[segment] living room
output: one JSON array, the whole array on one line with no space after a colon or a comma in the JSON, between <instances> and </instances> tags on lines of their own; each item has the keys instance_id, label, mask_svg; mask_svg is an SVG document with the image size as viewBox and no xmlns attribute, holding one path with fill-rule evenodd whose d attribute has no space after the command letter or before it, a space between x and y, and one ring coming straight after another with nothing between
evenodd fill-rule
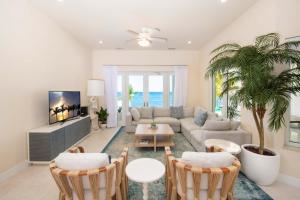
<instances>
[{"instance_id":1,"label":"living room","mask_svg":"<svg viewBox=\"0 0 300 200\"><path fill-rule=\"evenodd\" d=\"M234 111L238 112L230 121L230 92L220 96L222 84L226 78L221 77L221 86L215 77L208 76L209 67L213 65L211 52L222 44L233 43L241 46L254 45L257 37L274 33L270 38L280 37L280 44L292 41L299 41L298 11L300 7L299 0L190 0L186 1L178 0L159 2L130 0L122 2L116 1L24 0L2 0L0 4L0 19L2 26L0 37L0 50L2 103L0 153L0 199L57 199L63 194L49 169L49 161L55 161L56 156L77 146L83 146L87 153L105 153L115 158L120 156L124 147L128 147L128 174L126 174L126 162L120 159L124 169L120 187L124 188L126 198L122 189L117 199L142 199L147 191L149 199L167 199L174 198L168 188L173 181L168 169L155 180L145 185L134 179L130 173L130 162L149 157L170 168L165 157L171 151L177 159L182 157L184 152L206 150L205 140L213 139L230 142L237 152L232 154L237 157L241 170L232 190L228 192L226 199L232 194L235 199L299 199L300 177L300 142L297 94L289 93L294 95L289 101L288 107L282 115L284 120L276 131L268 129L271 107L269 103L265 113L263 130L258 130L253 114L246 106L239 102ZM77 140L60 152L54 153L50 160L39 162L30 158L30 144L28 133L41 127L49 127L57 130L76 123L85 117L63 122L59 122L49 125L49 113L49 91L73 91L80 92L80 106L88 108L89 130ZM261 144L261 135L264 135L264 147L274 151L278 162L270 167L268 171L275 171L271 178L265 174L255 173L260 178L273 180L264 185L245 168L253 167L243 159L242 144ZM134 140L137 125L131 125L148 114L137 108L138 117L130 111L132 107L138 107L153 108L146 124L153 126L153 132L158 132L161 124L169 124L173 146L170 150L163 147L155 147L156 139L143 138L143 143L153 142L153 147L135 147ZM228 125L233 121L241 122L239 127L216 136L196 123L201 117L195 115L197 109L209 119L215 116ZM169 117L174 114L172 108L183 106L180 119L170 122L163 122L157 118ZM200 142L184 132L184 128L195 122L198 133L201 137ZM107 108L109 116L104 126L98 122L98 115L93 111L99 111L100 107ZM287 62L275 65L275 71L279 72L292 67ZM224 144L214 143L212 147L219 147L227 153ZM255 165L254 171L263 172L263 166ZM96 80L96 88L102 88L93 92L92 81ZM299 60L299 53L292 56L296 64ZM231 134L236 134L245 134L239 139ZM177 191L183 200L184 191ZM258 159L254 159L254 164L259 163ZM297 49L297 45L288 50ZM211 124L214 130L217 124ZM128 119L128 111L132 115ZM187 108L194 108L190 112Z\"/></svg>"}]
</instances>

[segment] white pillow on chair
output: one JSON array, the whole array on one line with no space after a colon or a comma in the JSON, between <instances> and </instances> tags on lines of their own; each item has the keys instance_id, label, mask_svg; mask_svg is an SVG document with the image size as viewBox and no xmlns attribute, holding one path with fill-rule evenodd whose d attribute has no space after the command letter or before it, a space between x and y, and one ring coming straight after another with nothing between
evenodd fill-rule
<instances>
[{"instance_id":1,"label":"white pillow on chair","mask_svg":"<svg viewBox=\"0 0 300 200\"><path fill-rule=\"evenodd\" d=\"M109 159L107 154L105 153L60 153L55 159L56 166L62 169L69 170L85 170L99 168L109 165Z\"/></svg>"},{"instance_id":2,"label":"white pillow on chair","mask_svg":"<svg viewBox=\"0 0 300 200\"><path fill-rule=\"evenodd\" d=\"M234 156L227 152L216 152L212 153L204 152L183 152L181 160L185 163L198 166L204 168L224 167L226 167L231 166L235 158Z\"/></svg>"}]
</instances>

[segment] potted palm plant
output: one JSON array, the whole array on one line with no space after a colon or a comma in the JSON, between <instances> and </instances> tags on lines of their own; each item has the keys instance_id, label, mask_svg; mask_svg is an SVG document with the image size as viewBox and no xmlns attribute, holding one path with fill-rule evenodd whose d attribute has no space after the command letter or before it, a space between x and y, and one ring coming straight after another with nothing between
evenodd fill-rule
<instances>
[{"instance_id":1,"label":"potted palm plant","mask_svg":"<svg viewBox=\"0 0 300 200\"><path fill-rule=\"evenodd\" d=\"M244 46L235 43L225 44L220 46L212 51L213 57L210 61L210 67L208 68L206 76L213 76L219 73L228 78L223 83L222 94L229 92L233 93L231 100L239 103L247 109L251 111L254 119L259 137L259 145L249 144L242 145L242 151L241 158L245 174L251 179L257 183L263 185L268 185L273 183L276 179L279 172L280 162L280 156L277 152L265 147L264 133L265 129L264 124L264 120L267 114L269 115L268 126L271 131L276 132L284 125L285 121L284 116L289 106L290 96L300 92L300 51L295 48L300 45L300 41L289 41L284 43L280 43L280 36L276 33L272 33L260 36L255 39L255 44ZM277 74L274 69L277 64L294 64L298 67L283 70ZM234 86L237 81L242 85L238 88Z\"/></svg>"},{"instance_id":2,"label":"potted palm plant","mask_svg":"<svg viewBox=\"0 0 300 200\"><path fill-rule=\"evenodd\" d=\"M100 110L95 113L98 115L98 124L100 128L106 128L107 124L107 119L109 115L109 114L106 108L104 108L101 106Z\"/></svg>"}]
</instances>

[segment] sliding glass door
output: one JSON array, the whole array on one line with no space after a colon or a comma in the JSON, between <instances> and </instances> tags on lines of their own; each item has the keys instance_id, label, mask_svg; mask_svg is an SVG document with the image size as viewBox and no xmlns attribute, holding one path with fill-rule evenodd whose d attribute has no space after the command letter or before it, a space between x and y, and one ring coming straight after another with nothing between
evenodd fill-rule
<instances>
[{"instance_id":1,"label":"sliding glass door","mask_svg":"<svg viewBox=\"0 0 300 200\"><path fill-rule=\"evenodd\" d=\"M124 107L124 106L129 107L167 107L173 104L174 79L174 75L170 72L143 72L139 73L133 72L135 73L126 72L128 73L120 73L118 76L118 105ZM127 93L126 95L125 90Z\"/></svg>"}]
</instances>

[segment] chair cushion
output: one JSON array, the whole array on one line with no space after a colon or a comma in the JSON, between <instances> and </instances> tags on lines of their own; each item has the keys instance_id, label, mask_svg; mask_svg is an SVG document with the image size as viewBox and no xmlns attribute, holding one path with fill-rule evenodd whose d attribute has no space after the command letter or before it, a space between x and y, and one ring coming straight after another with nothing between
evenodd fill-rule
<instances>
[{"instance_id":1,"label":"chair cushion","mask_svg":"<svg viewBox=\"0 0 300 200\"><path fill-rule=\"evenodd\" d=\"M231 166L235 158L234 156L227 152L217 152L213 153L201 152L183 152L182 157L181 157L183 161L184 162L188 164L194 165L205 168L220 167L226 167Z\"/></svg>"},{"instance_id":2,"label":"chair cushion","mask_svg":"<svg viewBox=\"0 0 300 200\"><path fill-rule=\"evenodd\" d=\"M154 117L154 122L158 124L168 124L174 126L180 126L180 121L178 119L170 117L156 117L155 119Z\"/></svg>"},{"instance_id":3,"label":"chair cushion","mask_svg":"<svg viewBox=\"0 0 300 200\"><path fill-rule=\"evenodd\" d=\"M140 110L141 118L142 119L152 119L153 117L153 108L149 107L143 107L138 110Z\"/></svg>"},{"instance_id":4,"label":"chair cushion","mask_svg":"<svg viewBox=\"0 0 300 200\"><path fill-rule=\"evenodd\" d=\"M210 120L206 120L206 121L203 126L202 129L205 130L211 130L215 131L230 130L231 128L231 122L229 121L222 121Z\"/></svg>"},{"instance_id":5,"label":"chair cushion","mask_svg":"<svg viewBox=\"0 0 300 200\"><path fill-rule=\"evenodd\" d=\"M69 170L83 170L99 168L109 165L109 158L107 154L105 153L62 153L56 158L55 159L56 166L62 169ZM106 178L104 173L101 173L99 177L99 188L104 188L106 187L105 178ZM88 190L90 189L90 185L89 180L87 176L83 176L82 178L83 184L83 188ZM113 178L113 183L114 183L116 179L115 172ZM113 184L113 193L115 193L115 184ZM70 185L72 188L71 184Z\"/></svg>"},{"instance_id":6,"label":"chair cushion","mask_svg":"<svg viewBox=\"0 0 300 200\"><path fill-rule=\"evenodd\" d=\"M178 119L179 119L183 118L184 114L183 116L183 106L179 106L177 107L170 107L171 117Z\"/></svg>"},{"instance_id":7,"label":"chair cushion","mask_svg":"<svg viewBox=\"0 0 300 200\"><path fill-rule=\"evenodd\" d=\"M153 116L156 117L170 117L170 109L168 108L158 108L156 107L152 110L154 110L153 112Z\"/></svg>"},{"instance_id":8,"label":"chair cushion","mask_svg":"<svg viewBox=\"0 0 300 200\"><path fill-rule=\"evenodd\" d=\"M109 164L109 158L107 154L105 153L69 153L63 152L65 153L61 153L55 158L55 162L57 166L58 167L67 170L83 170L99 168L103 167Z\"/></svg>"},{"instance_id":9,"label":"chair cushion","mask_svg":"<svg viewBox=\"0 0 300 200\"><path fill-rule=\"evenodd\" d=\"M187 118L195 116L194 115L194 108L192 107L184 107L183 110L183 114L184 118Z\"/></svg>"},{"instance_id":10,"label":"chair cushion","mask_svg":"<svg viewBox=\"0 0 300 200\"><path fill-rule=\"evenodd\" d=\"M197 112L194 118L194 122L199 126L203 126L205 122L206 121L208 116L207 112L201 111L201 110Z\"/></svg>"},{"instance_id":11,"label":"chair cushion","mask_svg":"<svg viewBox=\"0 0 300 200\"><path fill-rule=\"evenodd\" d=\"M141 116L139 111L137 111L139 110L135 108L131 108L130 111L130 112L132 116L135 121L139 121Z\"/></svg>"}]
</instances>

